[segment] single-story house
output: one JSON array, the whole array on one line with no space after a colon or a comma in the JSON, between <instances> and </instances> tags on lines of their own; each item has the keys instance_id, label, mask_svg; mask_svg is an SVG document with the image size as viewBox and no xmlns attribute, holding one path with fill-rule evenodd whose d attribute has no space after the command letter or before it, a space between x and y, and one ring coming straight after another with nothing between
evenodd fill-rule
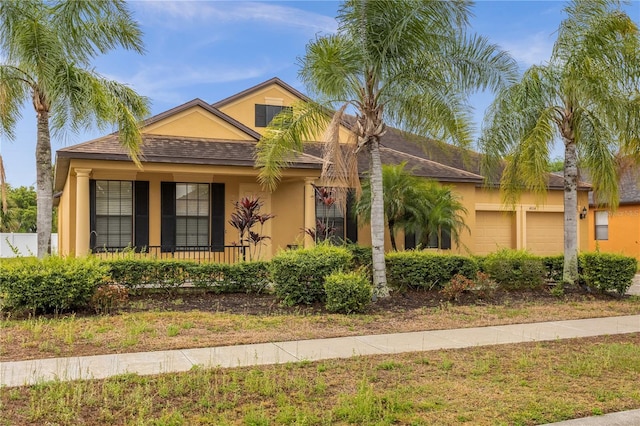
<instances>
[{"instance_id":1,"label":"single-story house","mask_svg":"<svg viewBox=\"0 0 640 426\"><path fill-rule=\"evenodd\" d=\"M132 162L114 134L57 150L54 181L59 213L59 252L64 255L82 255L91 251L114 250L129 246L159 255L172 256L186 253L223 261L234 261L240 254L238 233L229 221L236 201L245 196L258 196L263 203L261 212L276 215L265 223L262 233L270 237L261 251L263 258L269 258L278 250L292 246L314 244L304 229L314 228L321 209L317 209L314 185L318 181L323 163L318 143L310 143L305 150L294 155L276 190L266 192L257 181L258 170L254 166L255 146L269 121L283 108L309 98L276 77L213 104L196 99L150 118L143 123L143 143L140 169ZM460 247L451 247L452 251L485 254L501 248L527 249L536 254L557 254L562 252L563 206L562 177L549 176L549 191L542 203L526 191L514 207L503 206L497 185L485 185L479 169L478 154L410 135L390 128L382 139L382 162L388 164L405 163L414 174L450 185L469 211L466 220L469 230L463 233ZM364 245L370 244L369 228L350 219L348 214L334 212L334 219L342 222L343 227L335 227L341 236ZM580 248L588 247L586 221L580 221ZM581 206L588 206L588 187L581 186L578 198ZM339 131L348 134L351 130L346 122ZM361 173L369 162L362 158Z\"/></svg>"}]
</instances>

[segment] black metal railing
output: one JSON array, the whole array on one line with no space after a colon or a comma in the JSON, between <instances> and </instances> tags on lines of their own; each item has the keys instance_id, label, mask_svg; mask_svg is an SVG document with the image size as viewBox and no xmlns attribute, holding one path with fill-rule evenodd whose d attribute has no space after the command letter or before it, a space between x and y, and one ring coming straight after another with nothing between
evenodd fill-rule
<instances>
[{"instance_id":1,"label":"black metal railing","mask_svg":"<svg viewBox=\"0 0 640 426\"><path fill-rule=\"evenodd\" d=\"M228 263L229 264L247 260L247 252L248 246L243 246L233 245L231 246L216 247L206 246L146 246L141 248L135 247L96 247L91 251L96 255L105 259L134 258L175 259L184 260L188 260L198 262Z\"/></svg>"}]
</instances>

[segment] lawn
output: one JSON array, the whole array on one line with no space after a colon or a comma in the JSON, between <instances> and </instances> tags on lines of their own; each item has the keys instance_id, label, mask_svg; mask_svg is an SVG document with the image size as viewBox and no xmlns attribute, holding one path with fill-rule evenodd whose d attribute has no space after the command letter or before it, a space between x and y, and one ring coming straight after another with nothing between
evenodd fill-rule
<instances>
[{"instance_id":1,"label":"lawn","mask_svg":"<svg viewBox=\"0 0 640 426\"><path fill-rule=\"evenodd\" d=\"M640 407L640 333L625 335L379 356L234 369L195 369L187 373L152 376L123 375L105 380L70 382L51 382L29 387L0 389L0 425L54 424L73 425L151 424L156 425L281 425L376 424L449 425L531 425ZM88 312L54 317L28 317L20 319L5 318L0 321L0 361L50 357L199 347L351 335L439 329L636 314L640 314L640 299L570 293L559 299L544 292L502 294L493 300L463 299L457 303L446 302L437 292L395 293L391 299L375 304L365 315L329 315L321 306L283 307L270 295L218 295L184 292L168 297L134 297L122 311L108 315L93 315Z\"/></svg>"},{"instance_id":2,"label":"lawn","mask_svg":"<svg viewBox=\"0 0 640 426\"><path fill-rule=\"evenodd\" d=\"M187 373L152 376L125 375L97 381L51 382L26 388L0 389L1 425L51 424L60 425L110 425L133 424L166 425L377 425L405 424L410 425L531 425L640 407L640 333L557 341L390 355L234 369L194 369Z\"/></svg>"},{"instance_id":3,"label":"lawn","mask_svg":"<svg viewBox=\"0 0 640 426\"><path fill-rule=\"evenodd\" d=\"M329 314L319 306L287 308L279 305L277 299L269 295L217 295L188 292L169 297L141 297L132 300L124 311L110 315L68 315L56 317L38 317L15 320L5 319L0 321L0 361L187 348L372 334L458 328L621 315L640 314L640 299L633 297L619 299L601 295L568 294L560 299L541 292L513 292L489 302L470 299L455 304L444 301L437 292L416 291L397 295L373 306L368 313L359 315Z\"/></svg>"}]
</instances>

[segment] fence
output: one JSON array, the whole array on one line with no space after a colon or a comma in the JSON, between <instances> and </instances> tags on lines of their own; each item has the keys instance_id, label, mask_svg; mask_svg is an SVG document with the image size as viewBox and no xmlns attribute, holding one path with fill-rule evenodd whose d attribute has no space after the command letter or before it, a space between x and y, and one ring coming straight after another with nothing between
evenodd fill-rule
<instances>
[{"instance_id":1,"label":"fence","mask_svg":"<svg viewBox=\"0 0 640 426\"><path fill-rule=\"evenodd\" d=\"M22 256L33 256L37 255L37 234L33 233L0 233L0 258L6 258ZM58 251L58 234L51 234L51 250L52 254L56 254Z\"/></svg>"},{"instance_id":2,"label":"fence","mask_svg":"<svg viewBox=\"0 0 640 426\"><path fill-rule=\"evenodd\" d=\"M103 259L114 259L126 257L131 258L179 259L180 260L189 260L197 262L234 263L246 260L248 246L222 246L217 250L213 250L208 246L171 247L153 246L147 246L138 251L131 248L119 248L107 247L94 249L93 253Z\"/></svg>"}]
</instances>

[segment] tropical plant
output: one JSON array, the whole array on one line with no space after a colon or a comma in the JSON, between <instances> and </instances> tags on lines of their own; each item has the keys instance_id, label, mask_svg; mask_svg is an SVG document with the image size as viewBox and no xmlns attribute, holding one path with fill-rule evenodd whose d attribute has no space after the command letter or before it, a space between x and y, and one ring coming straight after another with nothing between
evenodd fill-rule
<instances>
[{"instance_id":1,"label":"tropical plant","mask_svg":"<svg viewBox=\"0 0 640 426\"><path fill-rule=\"evenodd\" d=\"M263 229L265 222L275 217L273 214L260 214L260 208L264 205L258 197L244 197L234 203L235 210L231 215L229 222L239 233L239 240L241 245L248 244L249 248L249 255L250 259L260 259L261 253L261 248L265 241L271 238L263 234ZM260 233L251 230L256 224L260 224Z\"/></svg>"},{"instance_id":2,"label":"tropical plant","mask_svg":"<svg viewBox=\"0 0 640 426\"><path fill-rule=\"evenodd\" d=\"M484 164L485 175L497 179L495 172L503 166L500 160L507 158L500 182L507 203L515 203L523 188L529 188L542 196L546 191L552 146L557 139L564 143L564 257L563 282L574 285L578 277L577 189L580 166L588 169L598 201L615 207L618 202L616 159L617 153L640 161L640 37L637 24L617 7L620 2L607 0L589 1L574 0L565 9L567 16L560 26L549 63L533 66L525 72L520 81L500 92L487 113L480 148L486 153Z\"/></svg>"},{"instance_id":3,"label":"tropical plant","mask_svg":"<svg viewBox=\"0 0 640 426\"><path fill-rule=\"evenodd\" d=\"M335 34L319 37L309 43L301 63L300 77L317 101L282 112L272 123L257 146L257 164L261 169L259 177L263 184L273 190L293 150L301 151L303 141L313 141L330 122L328 111L335 111L332 123L340 123L347 106L356 116L351 128L357 139L350 153L364 151L369 155L371 194L371 235L375 297L388 296L384 257L383 185L380 152L380 138L384 135L387 123L438 140L449 140L466 147L471 140L470 113L466 97L472 89L497 88L509 82L514 73L515 64L510 57L482 37L467 34L470 3L463 1L382 0L378 1L347 0L341 5L337 18L339 29ZM345 174L334 171L334 176L344 180ZM334 131L327 134L335 136L340 132ZM326 137L328 141L335 142L336 138ZM333 168L340 169L332 159Z\"/></svg>"},{"instance_id":4,"label":"tropical plant","mask_svg":"<svg viewBox=\"0 0 640 426\"><path fill-rule=\"evenodd\" d=\"M426 239L438 240L438 248L441 248L442 230L450 230L452 238L460 245L460 234L463 229L468 229L464 221L463 214L467 213L466 209L448 187L444 187L436 182L413 175L410 171L405 170L406 163L395 165L382 165L384 203L383 204L385 218L389 232L393 250L397 250L396 235L399 230L403 230L407 233L422 233ZM371 213L371 187L369 179L364 181L362 188L362 193L354 209L355 213L367 224Z\"/></svg>"},{"instance_id":5,"label":"tropical plant","mask_svg":"<svg viewBox=\"0 0 640 426\"><path fill-rule=\"evenodd\" d=\"M127 86L105 78L90 67L91 59L119 47L142 53L143 49L139 27L132 18L124 1L54 1L34 0L30 1L0 1L0 55L3 59L0 65L0 131L13 140L15 125L21 117L20 111L24 103L31 100L37 116L37 142L36 147L38 256L43 257L49 250L52 219L51 135L58 136L69 130L74 131L96 124L102 128L113 123L118 129L119 142L128 150L133 161L139 164L138 155L141 138L137 122L148 113L148 101Z\"/></svg>"},{"instance_id":6,"label":"tropical plant","mask_svg":"<svg viewBox=\"0 0 640 426\"><path fill-rule=\"evenodd\" d=\"M444 232L448 233L457 246L461 245L460 239L462 231L470 229L465 222L465 217L468 213L458 195L454 194L451 188L447 186L443 186L433 182L424 191L425 203L429 208L426 212L425 223L423 224L426 238L431 241L436 240L438 249L442 249L443 235Z\"/></svg>"}]
</instances>

